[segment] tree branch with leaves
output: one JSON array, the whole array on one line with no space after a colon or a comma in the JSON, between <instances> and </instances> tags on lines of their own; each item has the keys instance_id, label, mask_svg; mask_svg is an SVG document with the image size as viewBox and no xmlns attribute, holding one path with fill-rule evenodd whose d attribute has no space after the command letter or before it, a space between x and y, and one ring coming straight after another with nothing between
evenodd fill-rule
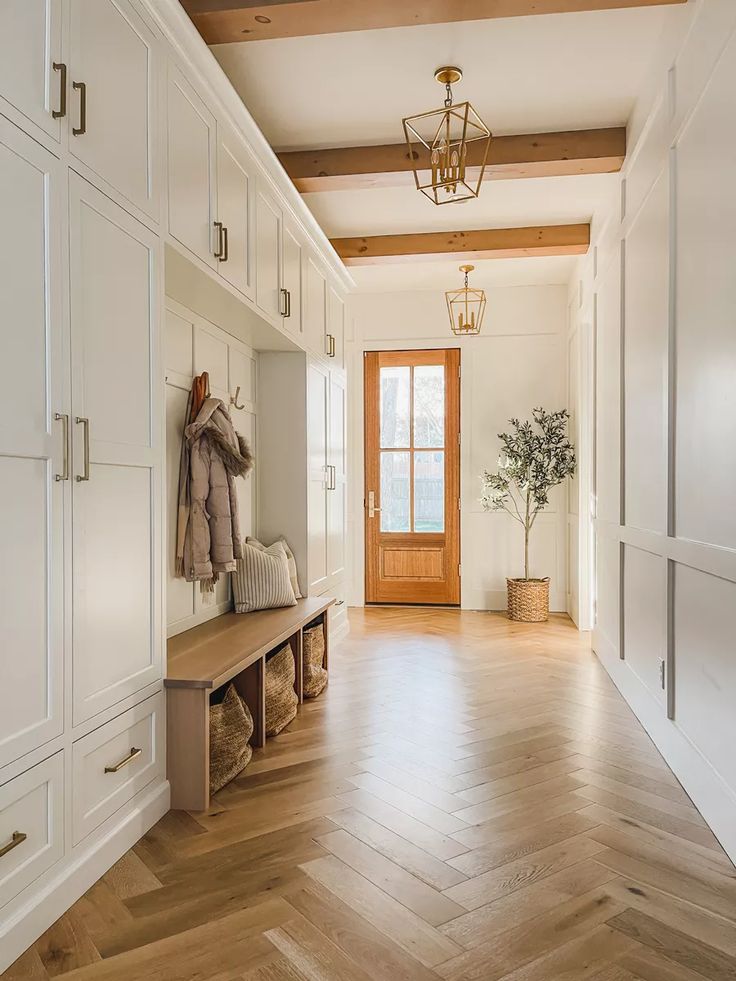
<instances>
[{"instance_id":1,"label":"tree branch with leaves","mask_svg":"<svg viewBox=\"0 0 736 981\"><path fill-rule=\"evenodd\" d=\"M483 481L481 503L486 511L505 511L524 528L525 557L524 562L524 579L529 581L529 535L538 515L549 504L549 490L575 473L576 467L575 451L566 433L569 412L565 409L549 413L540 407L532 410L533 420L521 422L515 418L509 420L511 432L498 434L502 447L496 473L485 471L482 476Z\"/></svg>"}]
</instances>

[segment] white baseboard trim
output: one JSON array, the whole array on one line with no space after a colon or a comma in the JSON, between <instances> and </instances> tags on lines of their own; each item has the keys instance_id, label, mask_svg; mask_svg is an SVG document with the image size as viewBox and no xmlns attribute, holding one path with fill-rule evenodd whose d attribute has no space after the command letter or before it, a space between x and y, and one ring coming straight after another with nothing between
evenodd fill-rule
<instances>
[{"instance_id":1,"label":"white baseboard trim","mask_svg":"<svg viewBox=\"0 0 736 981\"><path fill-rule=\"evenodd\" d=\"M62 915L127 851L169 810L170 792L168 781L164 781L147 790L141 792L140 799L118 824L114 825L102 839L96 839L88 849L80 851L59 863L59 871L39 890L29 887L30 896L26 902L20 905L0 927L0 974L41 936L44 931Z\"/></svg>"},{"instance_id":2,"label":"white baseboard trim","mask_svg":"<svg viewBox=\"0 0 736 981\"><path fill-rule=\"evenodd\" d=\"M620 657L615 647L607 638L596 631L593 636L593 649L609 675L690 797L733 862L736 863L736 796L708 761L675 723L667 718L662 707Z\"/></svg>"}]
</instances>

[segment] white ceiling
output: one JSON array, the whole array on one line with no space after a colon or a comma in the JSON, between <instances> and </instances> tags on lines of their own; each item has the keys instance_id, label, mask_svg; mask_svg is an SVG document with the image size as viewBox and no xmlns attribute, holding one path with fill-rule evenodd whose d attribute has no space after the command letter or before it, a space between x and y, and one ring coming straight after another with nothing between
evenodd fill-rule
<instances>
[{"instance_id":1,"label":"white ceiling","mask_svg":"<svg viewBox=\"0 0 736 981\"><path fill-rule=\"evenodd\" d=\"M220 45L212 50L268 139L277 150L393 142L402 140L401 117L439 106L444 93L431 76L440 64L459 64L466 76L455 89L456 100L469 99L496 135L623 125L627 123L643 78L664 28L682 7L661 7L514 18ZM593 176L486 182L477 201L438 208L410 187L306 194L306 202L330 237L398 232L566 223L587 220L616 193L616 176ZM360 289L421 289L434 284L445 263L419 263L351 269ZM477 262L479 271L489 265L488 282L567 282L573 261L537 258Z\"/></svg>"}]
</instances>

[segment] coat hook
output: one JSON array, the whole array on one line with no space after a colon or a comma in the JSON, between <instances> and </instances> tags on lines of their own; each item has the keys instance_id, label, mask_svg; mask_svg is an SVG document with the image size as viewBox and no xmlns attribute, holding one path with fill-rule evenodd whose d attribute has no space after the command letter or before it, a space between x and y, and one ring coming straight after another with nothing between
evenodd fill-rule
<instances>
[{"instance_id":1,"label":"coat hook","mask_svg":"<svg viewBox=\"0 0 736 981\"><path fill-rule=\"evenodd\" d=\"M230 404L234 406L235 409L241 410L245 408L245 404L238 404L238 400L241 388L241 386L237 386L235 396L230 395Z\"/></svg>"}]
</instances>

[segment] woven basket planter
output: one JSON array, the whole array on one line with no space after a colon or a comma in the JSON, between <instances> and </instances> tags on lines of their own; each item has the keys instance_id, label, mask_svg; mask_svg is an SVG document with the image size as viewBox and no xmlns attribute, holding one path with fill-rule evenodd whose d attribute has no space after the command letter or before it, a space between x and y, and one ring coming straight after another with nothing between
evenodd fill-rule
<instances>
[{"instance_id":1,"label":"woven basket planter","mask_svg":"<svg viewBox=\"0 0 736 981\"><path fill-rule=\"evenodd\" d=\"M297 713L298 697L294 689L295 679L295 670L294 659L291 647L287 644L267 661L265 671L266 736L273 736L277 734L294 719Z\"/></svg>"},{"instance_id":2,"label":"woven basket planter","mask_svg":"<svg viewBox=\"0 0 736 981\"><path fill-rule=\"evenodd\" d=\"M549 620L549 578L524 580L525 579L507 579L508 616L510 620L524 622L542 622Z\"/></svg>"},{"instance_id":3,"label":"woven basket planter","mask_svg":"<svg viewBox=\"0 0 736 981\"><path fill-rule=\"evenodd\" d=\"M303 692L305 697L312 698L317 697L323 690L327 684L328 676L327 670L323 667L325 650L325 644L324 633L322 624L308 629L303 632Z\"/></svg>"},{"instance_id":4,"label":"woven basket planter","mask_svg":"<svg viewBox=\"0 0 736 981\"><path fill-rule=\"evenodd\" d=\"M228 783L247 766L252 756L252 749L249 742L254 730L254 724L250 711L237 692L233 684L229 684L223 700L210 706L209 715L210 749L210 793L214 794Z\"/></svg>"}]
</instances>

